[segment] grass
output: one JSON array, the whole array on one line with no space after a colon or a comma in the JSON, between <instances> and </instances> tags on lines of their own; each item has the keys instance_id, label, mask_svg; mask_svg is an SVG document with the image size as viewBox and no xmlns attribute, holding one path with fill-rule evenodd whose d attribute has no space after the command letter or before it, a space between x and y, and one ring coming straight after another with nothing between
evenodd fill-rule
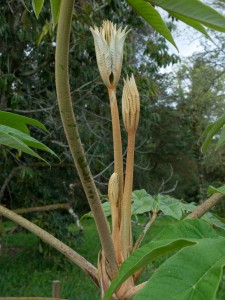
<instances>
[{"instance_id":1,"label":"grass","mask_svg":"<svg viewBox=\"0 0 225 300\"><path fill-rule=\"evenodd\" d=\"M62 255L45 245L41 244L39 239L33 235L25 231L14 232L10 233L15 226L14 224L8 221L4 221L4 229L2 237L0 237L0 243L3 249L0 255L0 297L52 297L52 280L60 280L61 284L61 298L76 300L100 300L99 291L85 273L71 263ZM100 243L95 225L92 219L85 219L82 223L84 230L82 235L75 234L71 243L71 235L68 241L73 248L96 266L98 254L100 249ZM172 222L176 222L174 219L167 217L157 219L153 226L146 236L144 243L148 242L166 226ZM168 256L166 256L153 263L148 266L142 276L140 282L147 280ZM217 294L217 300L225 299L225 274L222 279L219 290ZM135 239L143 228L134 224L133 229ZM139 217L139 222L145 223L146 219L143 217ZM68 237L64 234L64 243Z\"/></svg>"},{"instance_id":2,"label":"grass","mask_svg":"<svg viewBox=\"0 0 225 300\"><path fill-rule=\"evenodd\" d=\"M98 290L84 272L66 260L63 256L40 244L40 240L30 233L22 232L15 233L5 235L1 238L1 242L3 249L3 253L0 257L0 296L3 297L9 296L16 297L28 296L51 297L52 289L51 285L53 280L61 280L61 298L85 300L92 299L99 299L99 294ZM92 220L86 220L83 222L84 230L82 236L76 238L74 242L75 250L80 253L89 260L96 265L96 261L100 247L100 242ZM88 239L88 244L85 243ZM40 245L42 249L40 252Z\"/></svg>"},{"instance_id":3,"label":"grass","mask_svg":"<svg viewBox=\"0 0 225 300\"><path fill-rule=\"evenodd\" d=\"M32 297L52 297L52 280L60 280L61 284L61 297L67 299L91 300L100 299L99 291L85 273L67 260L64 256L47 246L42 244L38 238L31 234L23 230L18 232L11 233L16 226L10 221L4 221L4 233L0 241L3 248L2 254L0 257L0 297L23 297L27 296ZM100 249L100 243L93 219L86 219L81 222L84 228L82 235L75 234L72 241L69 239L70 246L73 248L96 266L98 254ZM154 235L161 230L164 223L168 224L168 219L157 221L152 229L146 237L145 242L149 241ZM143 228L134 224L133 229L135 239ZM152 274L153 267L150 265L147 270L143 275L143 279L147 279L150 274ZM139 217L138 221L142 223L146 222L146 217ZM64 242L68 242L64 230L62 235L64 235ZM63 218L61 227L65 226L65 221Z\"/></svg>"}]
</instances>

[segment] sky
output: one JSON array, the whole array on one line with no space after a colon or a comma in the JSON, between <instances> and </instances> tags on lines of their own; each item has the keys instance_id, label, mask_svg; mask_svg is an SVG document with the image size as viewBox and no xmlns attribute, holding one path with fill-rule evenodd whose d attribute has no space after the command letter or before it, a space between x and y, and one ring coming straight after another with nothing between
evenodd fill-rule
<instances>
[{"instance_id":1,"label":"sky","mask_svg":"<svg viewBox=\"0 0 225 300\"><path fill-rule=\"evenodd\" d=\"M200 40L204 38L203 34L202 34L198 32L194 29L180 21L178 21L175 23L177 26L177 30L172 32L172 35L176 44L178 48L179 52L178 52L176 48L168 42L169 49L169 53L171 54L175 54L179 56L181 60L181 64L187 57L189 57L195 53L200 52L201 52L203 48L202 48ZM170 65L165 68L162 68L160 72L165 73L171 72L174 68Z\"/></svg>"},{"instance_id":2,"label":"sky","mask_svg":"<svg viewBox=\"0 0 225 300\"><path fill-rule=\"evenodd\" d=\"M172 33L176 44L179 50L178 56L179 55L182 57L187 57L192 55L193 53L201 51L202 47L201 49L200 39L204 36L182 22L180 21L175 23L177 23L177 32L173 33ZM171 45L170 50L170 51L177 54L177 50L172 46Z\"/></svg>"}]
</instances>

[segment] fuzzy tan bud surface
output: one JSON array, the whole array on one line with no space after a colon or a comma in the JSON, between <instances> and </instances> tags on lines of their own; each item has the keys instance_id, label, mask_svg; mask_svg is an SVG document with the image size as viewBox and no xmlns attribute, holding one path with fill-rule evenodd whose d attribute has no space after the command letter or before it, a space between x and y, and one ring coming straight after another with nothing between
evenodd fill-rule
<instances>
[{"instance_id":1,"label":"fuzzy tan bud surface","mask_svg":"<svg viewBox=\"0 0 225 300\"><path fill-rule=\"evenodd\" d=\"M113 173L110 178L108 186L108 193L109 199L111 204L116 205L117 205L118 198L119 192L119 188L118 175L117 173Z\"/></svg>"},{"instance_id":2,"label":"fuzzy tan bud surface","mask_svg":"<svg viewBox=\"0 0 225 300\"><path fill-rule=\"evenodd\" d=\"M136 132L138 125L139 121L140 109L140 100L138 91L133 74L129 80L128 76L127 78L124 82L123 94L122 99L122 112L124 125L127 132L132 131Z\"/></svg>"},{"instance_id":3,"label":"fuzzy tan bud surface","mask_svg":"<svg viewBox=\"0 0 225 300\"><path fill-rule=\"evenodd\" d=\"M95 26L94 28L90 27L91 32L93 33L97 62L98 66L101 77L105 85L109 88L113 86L115 87L118 83L121 73L122 64L123 58L123 47L126 36L129 31L126 31L126 26L123 30L121 26L117 29L116 25L109 21L104 21L101 27L99 28Z\"/></svg>"}]
</instances>

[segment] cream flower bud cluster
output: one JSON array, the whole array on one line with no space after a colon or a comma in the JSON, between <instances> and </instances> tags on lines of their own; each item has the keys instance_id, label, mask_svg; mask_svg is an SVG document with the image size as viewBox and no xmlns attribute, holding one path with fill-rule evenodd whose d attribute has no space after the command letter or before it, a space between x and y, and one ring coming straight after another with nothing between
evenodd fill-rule
<instances>
[{"instance_id":1,"label":"cream flower bud cluster","mask_svg":"<svg viewBox=\"0 0 225 300\"><path fill-rule=\"evenodd\" d=\"M127 26L123 29L120 27L117 29L116 25L109 21L104 21L102 26L99 28L95 26L94 28L90 28L94 38L95 49L97 62L100 74L103 81L107 88L114 87L117 85L121 74L122 63L123 59L123 47L126 36L129 31L126 31Z\"/></svg>"},{"instance_id":2,"label":"cream flower bud cluster","mask_svg":"<svg viewBox=\"0 0 225 300\"><path fill-rule=\"evenodd\" d=\"M138 125L139 121L140 109L140 100L138 91L133 74L129 80L128 76L126 80L124 80L124 85L122 99L122 112L124 125L127 132L132 131L136 132Z\"/></svg>"}]
</instances>

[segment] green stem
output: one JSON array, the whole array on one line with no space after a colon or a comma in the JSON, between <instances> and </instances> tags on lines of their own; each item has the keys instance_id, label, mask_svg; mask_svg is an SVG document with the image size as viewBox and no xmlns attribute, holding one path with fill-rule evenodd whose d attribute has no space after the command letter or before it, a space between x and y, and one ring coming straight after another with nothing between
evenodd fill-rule
<instances>
[{"instance_id":1,"label":"green stem","mask_svg":"<svg viewBox=\"0 0 225 300\"><path fill-rule=\"evenodd\" d=\"M38 226L24 218L20 216L8 209L0 205L0 214L18 224L24 228L31 232L37 236L42 240L48 244L56 249L63 254L88 274L97 286L99 286L98 281L98 272L96 268L83 257L75 251L46 231L42 229Z\"/></svg>"},{"instance_id":2,"label":"green stem","mask_svg":"<svg viewBox=\"0 0 225 300\"><path fill-rule=\"evenodd\" d=\"M145 226L143 230L139 236L133 248L133 252L134 251L139 247L145 236L147 232L153 224L154 223L156 219L158 214L156 213L158 212L153 212L151 218L147 224Z\"/></svg>"},{"instance_id":3,"label":"green stem","mask_svg":"<svg viewBox=\"0 0 225 300\"><path fill-rule=\"evenodd\" d=\"M122 209L122 214L121 235L122 250L124 258L125 259L130 254L132 246L131 225L131 200L132 196L133 180L133 176L134 156L135 136L135 132L133 131L129 131L128 134L128 145L127 149L126 170L125 181L123 198Z\"/></svg>"},{"instance_id":4,"label":"green stem","mask_svg":"<svg viewBox=\"0 0 225 300\"><path fill-rule=\"evenodd\" d=\"M99 196L83 150L73 110L70 92L68 64L70 32L72 17L72 13L74 2L74 0L68 0L62 1L59 18L56 44L55 67L56 86L59 108L64 129L70 149L73 159L79 175L97 226L101 242L107 261L111 278L116 276L118 269L113 245L107 220L104 214Z\"/></svg>"}]
</instances>

